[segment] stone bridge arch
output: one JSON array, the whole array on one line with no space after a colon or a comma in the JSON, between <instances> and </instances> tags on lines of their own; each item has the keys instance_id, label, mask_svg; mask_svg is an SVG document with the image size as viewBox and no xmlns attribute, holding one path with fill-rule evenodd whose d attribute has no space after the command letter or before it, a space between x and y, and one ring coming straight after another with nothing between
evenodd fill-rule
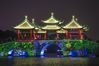
<instances>
[{"instance_id":1,"label":"stone bridge arch","mask_svg":"<svg viewBox=\"0 0 99 66\"><path fill-rule=\"evenodd\" d=\"M55 46L59 48L57 50L62 52L63 55L63 45L61 41L55 41L49 40L51 41L34 41L34 44L36 47L35 51L36 49L36 55L43 56L44 56L46 48L47 48L52 45L53 46ZM42 47L41 48L41 46L42 46Z\"/></svg>"},{"instance_id":2,"label":"stone bridge arch","mask_svg":"<svg viewBox=\"0 0 99 66\"><path fill-rule=\"evenodd\" d=\"M57 55L62 55L63 55L63 51L61 46L58 44L54 44L56 43L51 44L47 43L41 50L40 55L43 56L45 55L45 50L47 50L47 53L52 52L56 52L53 54L57 53ZM60 53L61 54L59 54L59 53Z\"/></svg>"}]
</instances>

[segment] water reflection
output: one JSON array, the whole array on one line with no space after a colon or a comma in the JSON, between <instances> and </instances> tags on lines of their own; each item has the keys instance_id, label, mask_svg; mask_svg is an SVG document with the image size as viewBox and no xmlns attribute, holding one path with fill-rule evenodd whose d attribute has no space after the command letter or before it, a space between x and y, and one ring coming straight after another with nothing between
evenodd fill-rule
<instances>
[{"instance_id":1,"label":"water reflection","mask_svg":"<svg viewBox=\"0 0 99 66\"><path fill-rule=\"evenodd\" d=\"M42 56L37 58L35 57L31 57L25 58L27 57L20 57L22 58L18 57L14 57L8 56L10 57L6 57L10 59L11 60L7 60L8 64L9 64L11 65L8 65L4 63L3 64L4 60L3 58L2 61L0 57L0 61L2 64L2 66L8 66L12 65L9 63L14 63L13 66L75 66L73 65L78 66L88 66L92 64L94 64L94 66L98 66L99 65L98 60L99 59L89 58L85 57L87 58L84 57L48 57Z\"/></svg>"},{"instance_id":2,"label":"water reflection","mask_svg":"<svg viewBox=\"0 0 99 66\"><path fill-rule=\"evenodd\" d=\"M9 56L6 58L11 59L13 58L13 56Z\"/></svg>"},{"instance_id":3,"label":"water reflection","mask_svg":"<svg viewBox=\"0 0 99 66\"><path fill-rule=\"evenodd\" d=\"M64 56L63 55L59 55L55 56L57 55L53 56L54 55L50 56L41 56L41 58L64 58Z\"/></svg>"}]
</instances>

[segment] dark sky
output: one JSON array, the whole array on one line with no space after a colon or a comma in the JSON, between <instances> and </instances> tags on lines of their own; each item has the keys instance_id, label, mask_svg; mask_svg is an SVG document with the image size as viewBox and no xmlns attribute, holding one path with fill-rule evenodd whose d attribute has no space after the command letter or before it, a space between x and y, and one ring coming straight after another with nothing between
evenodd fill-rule
<instances>
[{"instance_id":1,"label":"dark sky","mask_svg":"<svg viewBox=\"0 0 99 66\"><path fill-rule=\"evenodd\" d=\"M83 25L88 25L90 29L89 30L87 33L87 35L91 38L95 40L98 40L99 38L99 4L98 0L0 0L0 29L5 30L9 29L13 29L14 26L20 23L23 19L25 15L28 15L31 22L32 17L33 18L35 18L36 22L41 23L42 23L41 20L45 20L46 19L50 16L50 12L54 12L55 13L55 17L60 20L66 22L64 23L68 23L70 20L72 15L75 15L78 19L79 23Z\"/></svg>"}]
</instances>

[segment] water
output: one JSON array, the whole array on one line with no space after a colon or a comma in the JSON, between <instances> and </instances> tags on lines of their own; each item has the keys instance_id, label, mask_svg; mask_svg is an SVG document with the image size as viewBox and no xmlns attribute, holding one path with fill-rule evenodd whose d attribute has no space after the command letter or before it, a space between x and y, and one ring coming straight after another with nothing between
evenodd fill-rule
<instances>
[{"instance_id":1,"label":"water","mask_svg":"<svg viewBox=\"0 0 99 66\"><path fill-rule=\"evenodd\" d=\"M68 57L58 58L52 57L54 58L48 57L39 58L31 57L25 58L23 57L19 58L21 57L16 57L8 59L9 58L3 57L1 58L0 59L0 66L99 66L99 61L98 63L99 58L89 58L85 57L87 58L81 57Z\"/></svg>"}]
</instances>

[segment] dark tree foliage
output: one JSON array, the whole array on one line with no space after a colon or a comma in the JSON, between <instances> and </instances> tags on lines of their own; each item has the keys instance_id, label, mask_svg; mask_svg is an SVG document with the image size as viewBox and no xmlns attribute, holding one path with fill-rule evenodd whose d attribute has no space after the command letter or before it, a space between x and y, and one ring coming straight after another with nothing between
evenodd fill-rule
<instances>
[{"instance_id":1,"label":"dark tree foliage","mask_svg":"<svg viewBox=\"0 0 99 66\"><path fill-rule=\"evenodd\" d=\"M0 43L3 43L16 40L16 36L17 36L15 32L13 31L8 30L4 31L0 30Z\"/></svg>"}]
</instances>

